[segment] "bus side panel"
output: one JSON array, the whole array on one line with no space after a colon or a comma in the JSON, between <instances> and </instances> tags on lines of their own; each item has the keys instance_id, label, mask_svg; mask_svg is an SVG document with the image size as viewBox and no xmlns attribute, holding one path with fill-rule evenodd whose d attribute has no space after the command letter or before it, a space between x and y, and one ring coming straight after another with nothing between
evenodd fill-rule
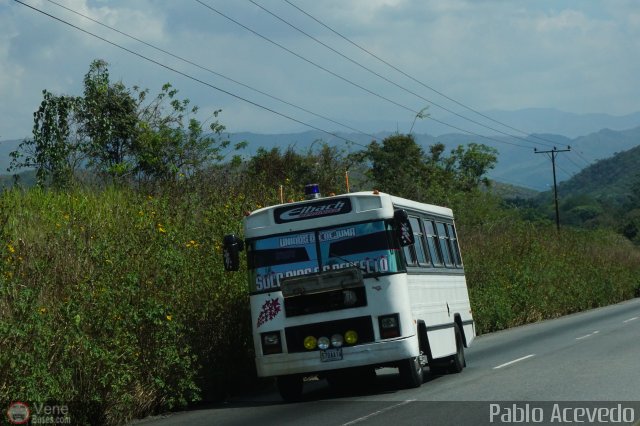
<instances>
[{"instance_id":1,"label":"bus side panel","mask_svg":"<svg viewBox=\"0 0 640 426\"><path fill-rule=\"evenodd\" d=\"M471 319L469 299L464 274L449 274L434 272L408 273L408 287L411 304L411 310L415 319L419 319L424 321L427 329L427 333L433 358L439 358L454 354L456 350L454 327L454 317L456 313L460 314L468 344L473 340L474 333L466 327L466 323Z\"/></svg>"},{"instance_id":2,"label":"bus side panel","mask_svg":"<svg viewBox=\"0 0 640 426\"><path fill-rule=\"evenodd\" d=\"M427 333L432 357L435 359L441 358L455 354L456 350L454 328L452 327L430 331L428 329Z\"/></svg>"}]
</instances>

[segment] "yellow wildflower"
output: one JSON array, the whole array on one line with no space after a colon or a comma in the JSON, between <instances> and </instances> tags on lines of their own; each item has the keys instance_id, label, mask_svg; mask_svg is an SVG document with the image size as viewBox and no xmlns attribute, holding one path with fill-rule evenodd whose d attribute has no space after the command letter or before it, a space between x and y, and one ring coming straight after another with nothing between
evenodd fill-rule
<instances>
[{"instance_id":1,"label":"yellow wildflower","mask_svg":"<svg viewBox=\"0 0 640 426\"><path fill-rule=\"evenodd\" d=\"M172 321L172 315L166 315L167 322L168 321Z\"/></svg>"},{"instance_id":2,"label":"yellow wildflower","mask_svg":"<svg viewBox=\"0 0 640 426\"><path fill-rule=\"evenodd\" d=\"M7 244L7 248L10 254L11 253L15 253L15 249L11 244Z\"/></svg>"},{"instance_id":3,"label":"yellow wildflower","mask_svg":"<svg viewBox=\"0 0 640 426\"><path fill-rule=\"evenodd\" d=\"M47 309L44 307L40 307L39 312L42 314L46 313Z\"/></svg>"},{"instance_id":4,"label":"yellow wildflower","mask_svg":"<svg viewBox=\"0 0 640 426\"><path fill-rule=\"evenodd\" d=\"M158 223L157 226L157 228L158 232L162 233L166 233L166 229L164 228L162 224Z\"/></svg>"}]
</instances>

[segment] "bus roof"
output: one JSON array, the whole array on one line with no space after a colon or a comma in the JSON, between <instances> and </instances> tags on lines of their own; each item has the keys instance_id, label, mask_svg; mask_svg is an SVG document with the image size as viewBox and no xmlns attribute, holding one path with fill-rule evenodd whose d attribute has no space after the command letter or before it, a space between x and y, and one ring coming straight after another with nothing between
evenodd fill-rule
<instances>
[{"instance_id":1,"label":"bus roof","mask_svg":"<svg viewBox=\"0 0 640 426\"><path fill-rule=\"evenodd\" d=\"M395 210L399 208L415 212L426 213L447 218L453 218L452 210L448 208L414 201L407 199L376 191L362 191L308 200L292 203L280 204L255 210L244 219L245 238L249 239L271 235L339 225L345 223L392 218Z\"/></svg>"}]
</instances>

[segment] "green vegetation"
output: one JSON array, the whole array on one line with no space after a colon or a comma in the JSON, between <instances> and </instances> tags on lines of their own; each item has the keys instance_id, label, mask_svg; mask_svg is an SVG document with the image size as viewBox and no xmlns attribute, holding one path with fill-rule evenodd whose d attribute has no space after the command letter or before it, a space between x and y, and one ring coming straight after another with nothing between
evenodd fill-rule
<instances>
[{"instance_id":1,"label":"green vegetation","mask_svg":"<svg viewBox=\"0 0 640 426\"><path fill-rule=\"evenodd\" d=\"M569 180L560 184L558 188L560 217L562 225L592 229L606 228L619 233L640 246L640 171L640 146L631 149L616 154L610 158L599 161L584 169ZM529 217L544 217L554 220L555 216L552 192L546 192L534 198L527 199L517 196L510 203L526 211Z\"/></svg>"},{"instance_id":2,"label":"green vegetation","mask_svg":"<svg viewBox=\"0 0 640 426\"><path fill-rule=\"evenodd\" d=\"M35 116L34 136L13 158L38 168L38 187L5 189L0 196L0 400L47 401L77 401L73 421L113 424L202 400L218 400L256 385L245 271L224 273L220 251L223 235L240 232L243 212L279 202L281 184L285 199L300 199L304 183L320 182L324 194L345 192L344 173L349 170L352 190L376 188L415 199L451 207L456 214L475 320L483 333L629 299L640 290L640 251L627 239L611 231L564 229L559 235L548 221L528 221L486 189L485 173L495 164L495 152L483 145L470 144L447 153L441 144L422 151L411 135L394 135L351 155L320 142L304 153L288 149L259 150L254 157L226 159L222 151L228 147L219 137L222 127L216 120L213 138L204 134L199 121L181 115L189 101L175 101L165 110L163 101L176 95L167 85L148 108L128 98L130 92L123 84L111 85L99 63L88 78L99 82L93 94L74 99L45 94L42 114ZM94 124L85 113L89 107L113 112L101 114L106 120ZM102 98L114 95L117 106Z\"/></svg>"}]
</instances>

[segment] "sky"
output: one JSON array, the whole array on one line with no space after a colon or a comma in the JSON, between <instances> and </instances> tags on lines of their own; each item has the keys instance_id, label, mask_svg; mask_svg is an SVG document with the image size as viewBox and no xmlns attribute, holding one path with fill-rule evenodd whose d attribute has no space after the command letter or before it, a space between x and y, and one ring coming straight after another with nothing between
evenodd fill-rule
<instances>
[{"instance_id":1,"label":"sky","mask_svg":"<svg viewBox=\"0 0 640 426\"><path fill-rule=\"evenodd\" d=\"M107 60L112 81L122 81L127 87L140 86L156 94L167 81L179 90L179 96L200 107L198 118L205 122L213 111L222 109L218 119L231 132L283 133L317 129L332 131L408 131L414 118L425 106L432 119L446 119L453 112L479 121L485 120L465 107L480 111L550 108L576 113L602 113L624 115L640 111L640 3L636 0L313 0L112 0L20 0L27 4L130 50L128 52L12 0L0 0L0 140L27 138L44 89L59 95L82 95L82 81L93 59ZM417 120L413 131L428 132L430 120ZM115 32L72 12L80 13L121 32ZM372 54L392 65L401 73L375 58ZM343 57L317 42L321 41Z\"/></svg>"}]
</instances>

